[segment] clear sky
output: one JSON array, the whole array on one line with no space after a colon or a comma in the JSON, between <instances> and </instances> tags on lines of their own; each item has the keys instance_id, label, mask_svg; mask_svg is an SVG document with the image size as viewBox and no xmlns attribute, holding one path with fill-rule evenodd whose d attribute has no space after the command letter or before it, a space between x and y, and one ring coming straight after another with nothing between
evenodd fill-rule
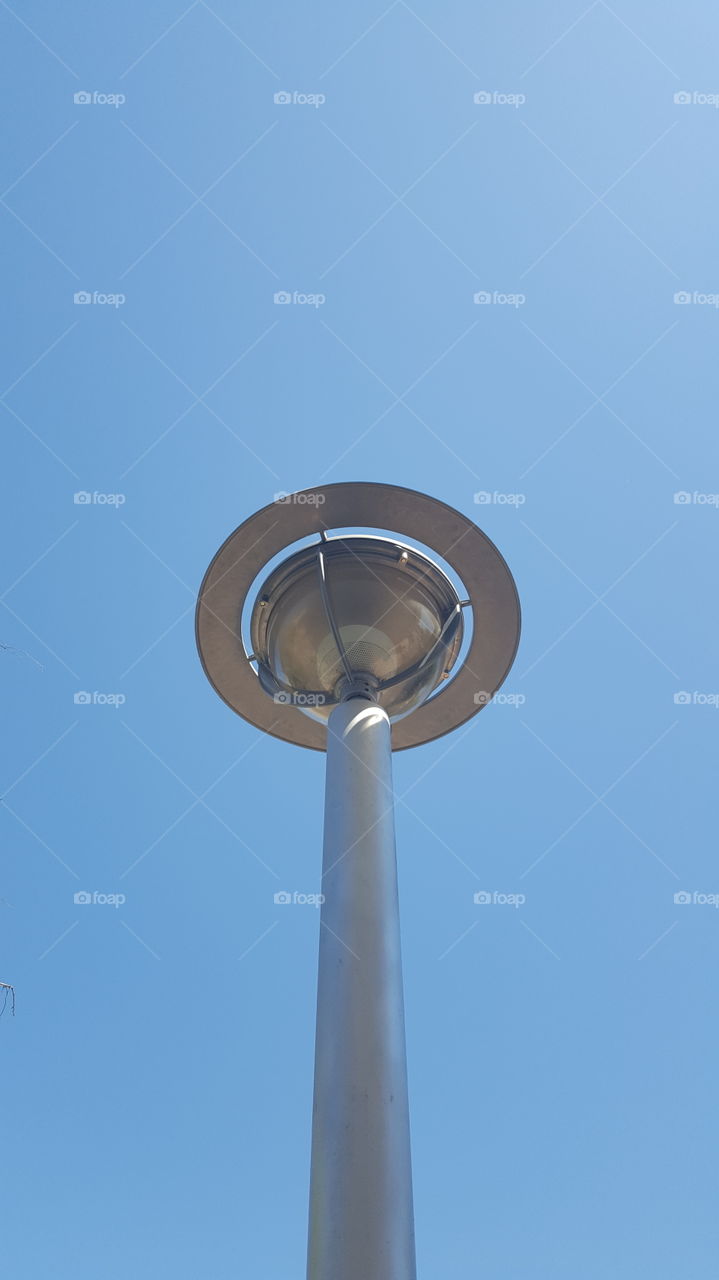
<instances>
[{"instance_id":1,"label":"clear sky","mask_svg":"<svg viewBox=\"0 0 719 1280\"><path fill-rule=\"evenodd\" d=\"M0 143L3 622L1 979L17 987L17 1014L1 1018L3 1183L0 1251L11 1279L300 1280L304 1276L318 911L274 904L274 892L319 890L323 757L261 736L221 704L202 674L192 635L195 591L220 541L277 492L330 481L373 480L416 487L475 517L510 562L523 601L524 637L505 694L453 737L395 758L419 1276L423 1280L709 1280L717 1274L717 1072L716 657L717 439L717 8L703 0L469 3L268 4L0 0L3 126ZM125 895L123 902L75 903L74 894ZM275 292L316 298L276 305Z\"/></svg>"}]
</instances>

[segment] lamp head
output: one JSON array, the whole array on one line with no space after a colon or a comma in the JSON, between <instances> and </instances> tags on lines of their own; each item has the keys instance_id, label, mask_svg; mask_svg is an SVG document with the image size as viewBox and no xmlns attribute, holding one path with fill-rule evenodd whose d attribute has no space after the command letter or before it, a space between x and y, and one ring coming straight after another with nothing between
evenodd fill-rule
<instances>
[{"instance_id":1,"label":"lamp head","mask_svg":"<svg viewBox=\"0 0 719 1280\"><path fill-rule=\"evenodd\" d=\"M427 557L401 542L379 537L347 536L325 539L292 555L275 569L262 586L252 610L251 636L260 682L276 702L290 703L315 718L326 720L333 705L347 697L362 693L374 698L393 719L406 715L423 702L449 673L461 648L463 627L460 599L446 574Z\"/></svg>"},{"instance_id":2,"label":"lamp head","mask_svg":"<svg viewBox=\"0 0 719 1280\"><path fill-rule=\"evenodd\" d=\"M206 572L199 595L196 619L197 642L204 670L217 693L236 713L264 732L296 745L320 751L326 749L328 712L337 700L359 693L375 697L392 718L392 749L402 750L437 739L470 719L486 706L510 669L519 639L520 607L511 573L494 544L466 516L434 498L400 486L354 481L282 495L247 519L220 547ZM449 578L432 560L404 542L405 538L432 549L456 576L466 597L460 601ZM252 612L250 649L243 641L242 617L249 592L266 576ZM315 543L290 556L268 575L266 566L289 547L314 535ZM462 609L471 615L471 630L462 664L457 661L463 639ZM392 537L376 537L373 531L390 529ZM365 529L366 536L342 532ZM447 672L453 677L438 687Z\"/></svg>"}]
</instances>

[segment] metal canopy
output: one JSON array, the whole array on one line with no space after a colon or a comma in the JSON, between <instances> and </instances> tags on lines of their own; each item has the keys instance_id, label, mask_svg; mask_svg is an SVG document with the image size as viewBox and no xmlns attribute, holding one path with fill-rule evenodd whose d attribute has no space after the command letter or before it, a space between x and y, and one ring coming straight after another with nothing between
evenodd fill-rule
<instances>
[{"instance_id":1,"label":"metal canopy","mask_svg":"<svg viewBox=\"0 0 719 1280\"><path fill-rule=\"evenodd\" d=\"M302 714L296 707L275 703L262 688L242 642L241 618L248 591L266 564L283 549L310 535L357 528L390 530L404 540L414 539L428 546L456 572L469 596L473 617L472 641L463 665L443 689L409 715L392 723L392 748L399 751L444 736L479 712L502 684L512 664L519 639L520 609L514 580L499 550L468 518L437 499L406 488L364 481L313 487L269 504L244 522L222 545L208 568L199 593L196 617L197 645L205 673L220 697L242 718L268 734L300 746L323 751L326 747L327 726Z\"/></svg>"}]
</instances>

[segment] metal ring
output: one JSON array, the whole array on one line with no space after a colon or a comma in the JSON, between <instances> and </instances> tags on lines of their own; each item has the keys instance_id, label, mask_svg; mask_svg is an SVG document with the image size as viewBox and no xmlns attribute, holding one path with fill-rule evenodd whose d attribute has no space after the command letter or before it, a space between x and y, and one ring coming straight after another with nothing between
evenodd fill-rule
<instances>
[{"instance_id":1,"label":"metal ring","mask_svg":"<svg viewBox=\"0 0 719 1280\"><path fill-rule=\"evenodd\" d=\"M392 723L392 748L400 751L446 735L478 713L504 681L515 657L520 634L520 608L515 583L503 557L487 536L463 514L434 498L403 487L365 482L349 482L305 490L269 504L238 527L223 544L209 566L200 589L196 617L197 646L205 673L219 696L245 720L274 737L318 751L326 749L326 726L302 714L296 707L274 703L261 686L242 642L241 618L248 591L265 565L285 548L306 536L350 528L389 529L404 540L413 538L432 548L457 573L467 591L473 614L473 637L464 662L449 684L414 711Z\"/></svg>"}]
</instances>

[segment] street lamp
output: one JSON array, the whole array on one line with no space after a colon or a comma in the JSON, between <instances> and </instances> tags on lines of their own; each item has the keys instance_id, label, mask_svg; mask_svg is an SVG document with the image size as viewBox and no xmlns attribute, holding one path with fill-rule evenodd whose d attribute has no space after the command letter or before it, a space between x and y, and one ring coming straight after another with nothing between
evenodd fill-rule
<instances>
[{"instance_id":1,"label":"street lamp","mask_svg":"<svg viewBox=\"0 0 719 1280\"><path fill-rule=\"evenodd\" d=\"M264 731L294 744L327 752L326 786L310 1195L308 1280L415 1280L415 1262L403 998L390 752L433 740L468 720L490 700L511 667L519 637L519 602L512 577L498 550L469 519L437 500L401 487L349 482L287 495L253 515L220 547L205 576L197 605L197 640L203 667L214 688L233 710ZM252 607L249 648L242 638L242 612L253 584L276 554L313 534L315 539L275 566L263 582ZM462 597L440 565L405 541L408 537L431 547L462 583ZM472 626L463 661L457 666L465 636L464 615L469 610ZM389 529L398 537L379 536L376 531Z\"/></svg>"}]
</instances>

